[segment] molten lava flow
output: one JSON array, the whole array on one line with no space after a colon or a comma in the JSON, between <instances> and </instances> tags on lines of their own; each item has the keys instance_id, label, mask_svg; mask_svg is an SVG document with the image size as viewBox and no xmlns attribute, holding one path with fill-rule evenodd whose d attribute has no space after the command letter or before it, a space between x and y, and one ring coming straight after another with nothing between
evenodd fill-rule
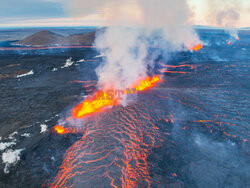
<instances>
[{"instance_id":1,"label":"molten lava flow","mask_svg":"<svg viewBox=\"0 0 250 188\"><path fill-rule=\"evenodd\" d=\"M168 73L181 74L185 74L189 72L181 71L172 71L164 70L160 70L161 73Z\"/></svg>"},{"instance_id":2,"label":"molten lava flow","mask_svg":"<svg viewBox=\"0 0 250 188\"><path fill-rule=\"evenodd\" d=\"M106 108L106 107L110 107L118 104L118 100L110 95L108 94L110 93L106 92L98 91L95 95L86 99L86 100L75 107L74 108L72 113L72 117L75 118L82 118L89 114L96 113L94 112L99 112ZM146 79L139 81L135 84L133 84L133 88L136 88L137 91L141 91L154 87L160 80L159 76L153 76L152 78L148 77ZM126 90L124 90L124 93L126 93Z\"/></svg>"},{"instance_id":3,"label":"molten lava flow","mask_svg":"<svg viewBox=\"0 0 250 188\"><path fill-rule=\"evenodd\" d=\"M124 188L141 187L150 187L154 180L150 177L150 162L148 162L148 158L152 152L152 149L161 146L161 133L157 125L161 117L152 110L152 105L149 105L141 103L136 103L113 111L109 111L98 116L92 116L85 121L80 123L82 125L77 132L83 133L82 138L75 143L66 151L64 159L57 175L46 187L56 188L65 187L93 187L93 185L102 185L99 187L120 187ZM77 127L64 127L65 132L63 133L74 131Z\"/></svg>"},{"instance_id":4,"label":"molten lava flow","mask_svg":"<svg viewBox=\"0 0 250 188\"><path fill-rule=\"evenodd\" d=\"M135 87L137 91L141 91L154 87L156 83L158 83L160 80L159 76L153 76L152 78L148 77L144 80L142 80L137 84L135 84L134 89Z\"/></svg>"},{"instance_id":5,"label":"molten lava flow","mask_svg":"<svg viewBox=\"0 0 250 188\"><path fill-rule=\"evenodd\" d=\"M116 111L112 111L102 114L102 116L91 116L86 120L84 124L79 127L63 127L57 124L53 129L59 134L83 133L83 137L70 148L66 152L66 156L60 168L61 170L49 186L57 188L62 187L71 187L74 183L76 187L80 184L84 183L94 184L98 181L107 183L102 187L138 187L138 185L143 185L148 188L152 182L149 171L149 166L146 158L151 154L153 148L158 146L159 135L158 130L159 128L155 126L156 120L149 114L154 114L150 110L149 106L143 108L142 105L136 104ZM83 102L75 107L70 118L82 118L89 114L101 111L107 107L118 104L118 100L109 96L109 92L98 91L95 95L88 98ZM133 89L132 92L146 90L155 86L160 80L159 76L152 76L132 84ZM114 178L114 172L119 172ZM120 90L127 94L126 90Z\"/></svg>"},{"instance_id":6,"label":"molten lava flow","mask_svg":"<svg viewBox=\"0 0 250 188\"><path fill-rule=\"evenodd\" d=\"M197 52L199 50L203 48L203 46L200 42L199 44L195 46L190 48L190 50L193 50Z\"/></svg>"},{"instance_id":7,"label":"molten lava flow","mask_svg":"<svg viewBox=\"0 0 250 188\"><path fill-rule=\"evenodd\" d=\"M57 126L54 126L54 131L55 129L56 133L61 134L74 134L83 133L85 131L85 127L63 127L59 125L55 125Z\"/></svg>"},{"instance_id":8,"label":"molten lava flow","mask_svg":"<svg viewBox=\"0 0 250 188\"><path fill-rule=\"evenodd\" d=\"M102 93L103 92L99 91L92 97L87 99L86 100L75 107L74 108L72 113L72 117L75 118L81 118L87 115L92 113L101 111L103 108L115 105L117 104L117 100L115 99L107 99L108 95L106 92ZM103 97L105 98L102 98Z\"/></svg>"},{"instance_id":9,"label":"molten lava flow","mask_svg":"<svg viewBox=\"0 0 250 188\"><path fill-rule=\"evenodd\" d=\"M59 125L56 125L54 128L55 131L59 134L64 134L65 132L65 128Z\"/></svg>"}]
</instances>

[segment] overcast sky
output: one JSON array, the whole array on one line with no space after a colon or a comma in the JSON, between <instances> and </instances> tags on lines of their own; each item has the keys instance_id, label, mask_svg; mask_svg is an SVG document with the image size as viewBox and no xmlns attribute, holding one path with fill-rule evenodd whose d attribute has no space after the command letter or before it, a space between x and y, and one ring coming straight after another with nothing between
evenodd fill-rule
<instances>
[{"instance_id":1,"label":"overcast sky","mask_svg":"<svg viewBox=\"0 0 250 188\"><path fill-rule=\"evenodd\" d=\"M65 10L65 0L0 0L0 27L20 27L27 26L25 27L40 26L95 26L97 25L102 26L103 22L102 18L98 14L94 12L91 14L82 18L72 18ZM196 25L208 25L219 26L211 21L209 21L207 12L208 6L206 2L211 1L217 1L215 0L188 0L193 12L194 12L193 23ZM250 27L250 0L238 0L244 3L241 4L241 9L239 12L239 17L237 21L237 27ZM223 0L228 2L229 0ZM236 2L237 0L232 1Z\"/></svg>"}]
</instances>

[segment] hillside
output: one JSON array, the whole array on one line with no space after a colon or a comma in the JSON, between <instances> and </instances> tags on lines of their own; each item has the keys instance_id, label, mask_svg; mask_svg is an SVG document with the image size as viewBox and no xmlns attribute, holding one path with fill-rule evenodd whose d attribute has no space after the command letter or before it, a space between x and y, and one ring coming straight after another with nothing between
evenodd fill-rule
<instances>
[{"instance_id":1,"label":"hillside","mask_svg":"<svg viewBox=\"0 0 250 188\"><path fill-rule=\"evenodd\" d=\"M94 31L89 33L83 34L74 34L67 37L66 36L66 41L64 41L70 45L83 45L90 46L94 43L96 31Z\"/></svg>"},{"instance_id":2,"label":"hillside","mask_svg":"<svg viewBox=\"0 0 250 188\"><path fill-rule=\"evenodd\" d=\"M62 46L71 45L77 46L82 45L90 46L94 43L96 31L90 32L91 33L79 34L73 34L68 36L64 36L54 33L50 31L44 30L45 31L41 31L34 34L12 44L26 46L51 46L64 45Z\"/></svg>"},{"instance_id":3,"label":"hillside","mask_svg":"<svg viewBox=\"0 0 250 188\"><path fill-rule=\"evenodd\" d=\"M31 35L19 41L14 43L14 44L26 46L45 46L58 45L62 45L64 42L64 36L58 34L45 30L44 30Z\"/></svg>"}]
</instances>

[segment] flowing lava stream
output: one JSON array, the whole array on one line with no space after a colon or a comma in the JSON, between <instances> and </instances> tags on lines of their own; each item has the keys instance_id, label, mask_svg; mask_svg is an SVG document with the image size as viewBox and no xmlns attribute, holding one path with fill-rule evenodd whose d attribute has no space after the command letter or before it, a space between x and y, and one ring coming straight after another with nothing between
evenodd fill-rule
<instances>
[{"instance_id":1,"label":"flowing lava stream","mask_svg":"<svg viewBox=\"0 0 250 188\"><path fill-rule=\"evenodd\" d=\"M151 153L153 148L159 146L161 140L159 135L158 128L155 124L156 118L152 118L153 111L150 106L145 106L139 103L123 107L118 106L119 102L116 98L108 98L108 92L98 91L95 95L88 97L86 100L75 107L72 112L72 117L68 118L69 123L72 119L78 122L72 127L64 127L57 124L53 129L59 134L83 133L83 137L66 151L63 162L57 175L49 187L90 187L94 185L97 187L122 187L126 188L139 186L150 187L151 181L149 173L147 158ZM136 89L129 92L144 91L155 86L162 80L157 76L153 76L137 82L131 86ZM107 108L114 106L115 110L106 110ZM127 90L123 90L125 95L129 94ZM99 96L107 98L101 101Z\"/></svg>"},{"instance_id":2,"label":"flowing lava stream","mask_svg":"<svg viewBox=\"0 0 250 188\"><path fill-rule=\"evenodd\" d=\"M200 42L199 44L195 46L190 48L189 50L194 50L196 52L203 48L203 46Z\"/></svg>"},{"instance_id":3,"label":"flowing lava stream","mask_svg":"<svg viewBox=\"0 0 250 188\"><path fill-rule=\"evenodd\" d=\"M73 118L82 118L87 115L93 113L99 112L101 111L107 107L117 105L118 103L117 99L113 96L115 91L114 90L110 90L106 92L98 91L94 96L90 97L80 104L76 106L73 110L72 115ZM137 90L135 91L142 91L150 88L155 86L156 83L160 81L160 78L157 76L153 76L152 78L148 77L144 80L142 80L132 86ZM126 90L124 90L123 93L126 93Z\"/></svg>"}]
</instances>

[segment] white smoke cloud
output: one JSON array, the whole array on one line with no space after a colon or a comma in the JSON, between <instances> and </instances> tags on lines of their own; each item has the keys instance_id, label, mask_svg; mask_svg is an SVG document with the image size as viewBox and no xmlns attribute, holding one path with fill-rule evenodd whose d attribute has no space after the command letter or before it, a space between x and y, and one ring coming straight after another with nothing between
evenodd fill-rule
<instances>
[{"instance_id":1,"label":"white smoke cloud","mask_svg":"<svg viewBox=\"0 0 250 188\"><path fill-rule=\"evenodd\" d=\"M94 0L90 1L84 0L69 0L66 8L71 15L78 17L85 16L89 14L99 13L108 27L104 30L98 33L95 44L100 53L105 55L104 64L96 70L99 80L99 87L103 89L112 87L118 89L129 87L138 79L147 76L147 67L152 65L154 58L149 58L148 50L150 46L149 41L150 37L155 36L153 33L157 31L162 40L168 42L175 50L178 49L188 48L197 44L199 40L195 33L192 29L191 24L189 19L192 15L186 0L108 0ZM166 47L165 45L157 47Z\"/></svg>"},{"instance_id":2,"label":"white smoke cloud","mask_svg":"<svg viewBox=\"0 0 250 188\"><path fill-rule=\"evenodd\" d=\"M238 23L240 18L240 14L243 9L242 8L242 0L226 0L228 1L220 0L207 0L207 17L207 21L212 25L214 25L222 27L238 27Z\"/></svg>"},{"instance_id":3,"label":"white smoke cloud","mask_svg":"<svg viewBox=\"0 0 250 188\"><path fill-rule=\"evenodd\" d=\"M206 17L209 24L225 28L225 30L232 38L237 39L238 37L238 32L235 28L239 27L239 25L241 17L241 12L244 10L242 4L243 6L243 1L241 0L226 0L228 1L220 0L207 0L207 17Z\"/></svg>"},{"instance_id":4,"label":"white smoke cloud","mask_svg":"<svg viewBox=\"0 0 250 188\"><path fill-rule=\"evenodd\" d=\"M124 89L124 87L128 87L137 80L146 76L146 64L145 59L147 55L147 50L148 46L146 40L140 39L141 32L142 33L140 29L134 29L123 27L118 27L114 26L108 28L97 37L96 41L96 45L102 54L105 54L105 64L97 69L96 71L99 78L99 84L100 88L108 89L109 88Z\"/></svg>"}]
</instances>

